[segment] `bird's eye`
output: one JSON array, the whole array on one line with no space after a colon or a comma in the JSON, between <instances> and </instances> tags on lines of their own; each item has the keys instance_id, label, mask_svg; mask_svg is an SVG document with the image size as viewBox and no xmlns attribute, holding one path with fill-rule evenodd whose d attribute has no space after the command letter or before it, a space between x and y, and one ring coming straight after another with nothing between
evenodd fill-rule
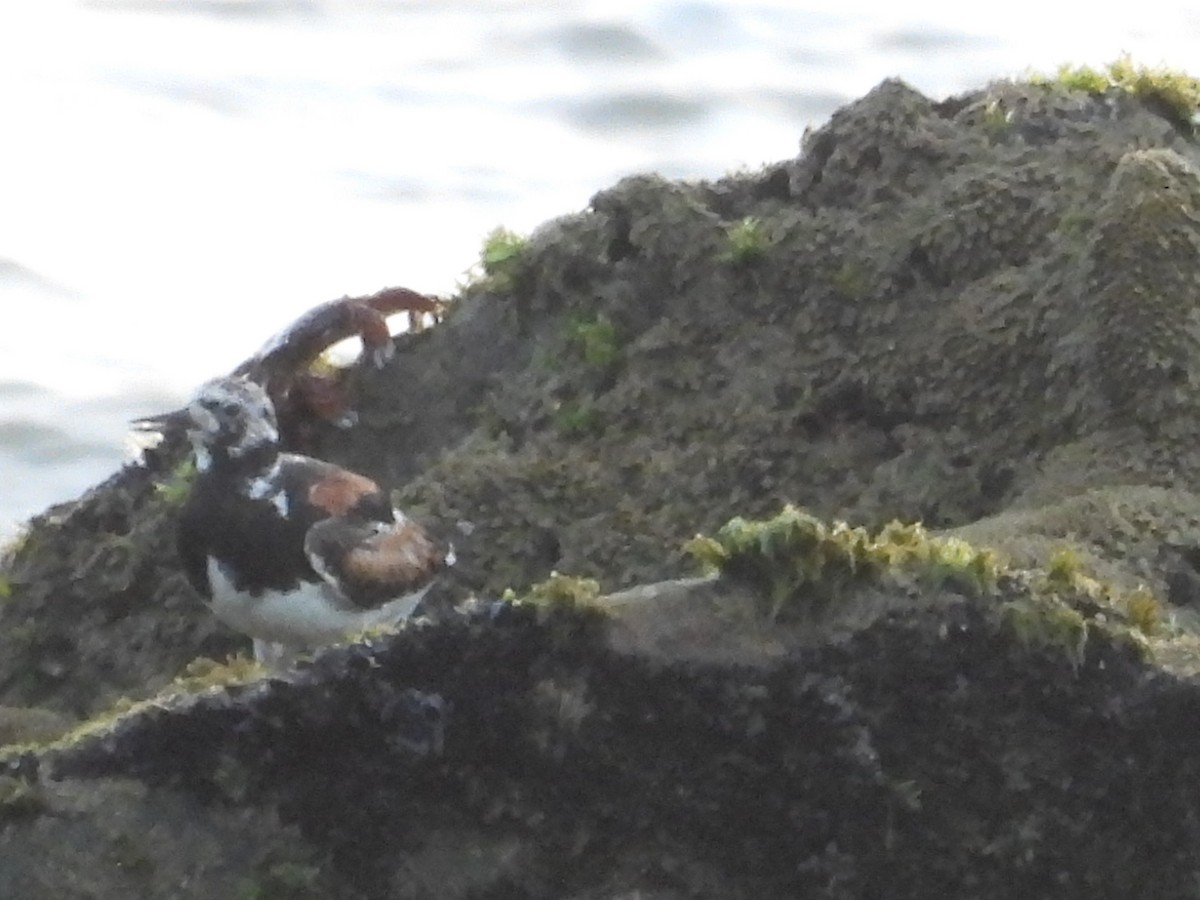
<instances>
[{"instance_id":1,"label":"bird's eye","mask_svg":"<svg viewBox=\"0 0 1200 900\"><path fill-rule=\"evenodd\" d=\"M239 410L239 408L237 404L233 402L226 402L221 405L221 411L225 416L232 417L236 416Z\"/></svg>"}]
</instances>

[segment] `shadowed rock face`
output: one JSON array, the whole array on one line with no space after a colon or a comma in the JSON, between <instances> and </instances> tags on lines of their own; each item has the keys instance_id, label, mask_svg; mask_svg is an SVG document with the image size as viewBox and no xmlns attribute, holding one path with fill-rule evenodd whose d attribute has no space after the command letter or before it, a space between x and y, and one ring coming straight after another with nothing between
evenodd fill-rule
<instances>
[{"instance_id":1,"label":"shadowed rock face","mask_svg":"<svg viewBox=\"0 0 1200 900\"><path fill-rule=\"evenodd\" d=\"M657 597L617 600L615 624L595 610L509 608L329 651L295 673L220 690L174 696L61 745L12 758L10 781L29 787L34 799L6 814L0 837L0 887L13 896L57 896L76 877L108 894L133 885L144 896L206 896L231 882L244 891L304 875L293 896L371 897L570 896L836 897L953 895L969 886L974 897L1011 897L1040 892L1177 895L1200 864L1196 843L1181 826L1200 799L1192 774L1200 761L1186 723L1200 710L1193 687L1147 670L1131 647L1095 628L1078 657L1055 645L1023 641L998 624L996 611L1021 593L1014 586L982 604L951 595L925 597L930 605L884 616L837 642L798 647L801 630L784 628L773 658L733 665L646 655L610 630L629 614L631 626L688 634L695 624L673 604L692 595L706 616L739 617L757 632L736 589L695 582L661 586ZM108 855L115 846L137 867L116 877ZM416 689L439 705L397 705L397 697ZM178 894L181 854L197 874ZM70 869L47 871L46 858L66 861ZM439 753L420 733L444 736Z\"/></svg>"},{"instance_id":2,"label":"shadowed rock face","mask_svg":"<svg viewBox=\"0 0 1200 900\"><path fill-rule=\"evenodd\" d=\"M511 279L468 287L436 329L400 338L393 362L351 378L361 424L351 432L318 432L312 450L394 486L401 507L452 536L460 561L446 597L519 590L559 569L617 590L604 619L570 606L550 614L507 608L330 651L297 673L197 692L195 684L53 746L12 751L0 787L0 896L110 895L303 897L616 896L1181 896L1194 889L1197 859L1195 635L1190 631L1200 542L1195 406L1200 188L1195 145L1131 96L1006 83L938 104L890 80L806 137L799 158L705 184L633 176L534 233ZM160 488L182 453L170 445L151 462L37 518L3 566L12 594L0 602L0 704L81 716L164 687L193 656L223 656L243 643L211 620L180 579L172 545L176 500ZM835 621L768 622L745 584L670 580L691 573L680 544L736 515L763 516L788 501L858 524L914 519L1002 550L1015 567L995 593L972 598L918 584L874 586ZM1142 586L1177 602L1153 643L1157 664L1110 627L1131 614L1108 594L1071 589L1046 608L1036 573L1064 543L1116 591ZM44 739L45 711L13 716L16 740ZM210 850L237 845L223 869ZM731 229L758 246L734 250Z\"/></svg>"}]
</instances>

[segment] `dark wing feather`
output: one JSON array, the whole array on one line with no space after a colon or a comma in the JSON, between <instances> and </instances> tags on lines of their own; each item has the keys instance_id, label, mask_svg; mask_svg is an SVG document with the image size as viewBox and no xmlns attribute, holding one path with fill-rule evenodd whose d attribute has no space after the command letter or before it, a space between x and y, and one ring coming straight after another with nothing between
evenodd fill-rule
<instances>
[{"instance_id":1,"label":"dark wing feather","mask_svg":"<svg viewBox=\"0 0 1200 900\"><path fill-rule=\"evenodd\" d=\"M195 591L207 600L211 597L211 588L209 582L207 568L207 545L201 532L201 522L203 517L194 501L190 500L185 505L177 526L176 543L185 576Z\"/></svg>"}]
</instances>

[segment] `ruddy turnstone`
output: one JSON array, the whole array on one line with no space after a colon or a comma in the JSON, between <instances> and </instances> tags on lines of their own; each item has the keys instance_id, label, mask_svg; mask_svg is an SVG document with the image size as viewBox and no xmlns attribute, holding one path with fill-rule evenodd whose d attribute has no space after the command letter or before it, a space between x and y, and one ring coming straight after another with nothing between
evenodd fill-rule
<instances>
[{"instance_id":1,"label":"ruddy turnstone","mask_svg":"<svg viewBox=\"0 0 1200 900\"><path fill-rule=\"evenodd\" d=\"M333 642L352 632L372 626L395 623L409 616L440 570L454 561L415 523L393 508L387 496L373 480L316 458L281 452L274 408L264 388L244 378L224 377L204 384L186 409L198 473L179 522L178 545L187 578L220 620L254 639L255 657L264 662L279 662L293 652Z\"/></svg>"}]
</instances>

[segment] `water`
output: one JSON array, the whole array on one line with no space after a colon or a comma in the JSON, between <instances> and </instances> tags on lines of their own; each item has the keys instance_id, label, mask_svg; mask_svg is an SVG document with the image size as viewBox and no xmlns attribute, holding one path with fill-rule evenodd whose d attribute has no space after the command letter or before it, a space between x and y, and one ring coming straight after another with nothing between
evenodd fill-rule
<instances>
[{"instance_id":1,"label":"water","mask_svg":"<svg viewBox=\"0 0 1200 900\"><path fill-rule=\"evenodd\" d=\"M230 369L285 323L318 301L393 285L449 293L476 256L482 236L498 223L520 230L586 205L590 196L628 173L653 170L676 177L706 177L795 155L802 132L889 75L901 76L928 95L941 96L1068 60L1100 65L1128 51L1140 62L1192 68L1200 15L1173 4L1150 2L1083 19L1045 4L1011 3L980 8L916 1L898 9L866 3L696 2L414 2L287 0L7 0L0 9L0 530L105 478L123 462L125 421L178 404L200 380Z\"/></svg>"}]
</instances>

